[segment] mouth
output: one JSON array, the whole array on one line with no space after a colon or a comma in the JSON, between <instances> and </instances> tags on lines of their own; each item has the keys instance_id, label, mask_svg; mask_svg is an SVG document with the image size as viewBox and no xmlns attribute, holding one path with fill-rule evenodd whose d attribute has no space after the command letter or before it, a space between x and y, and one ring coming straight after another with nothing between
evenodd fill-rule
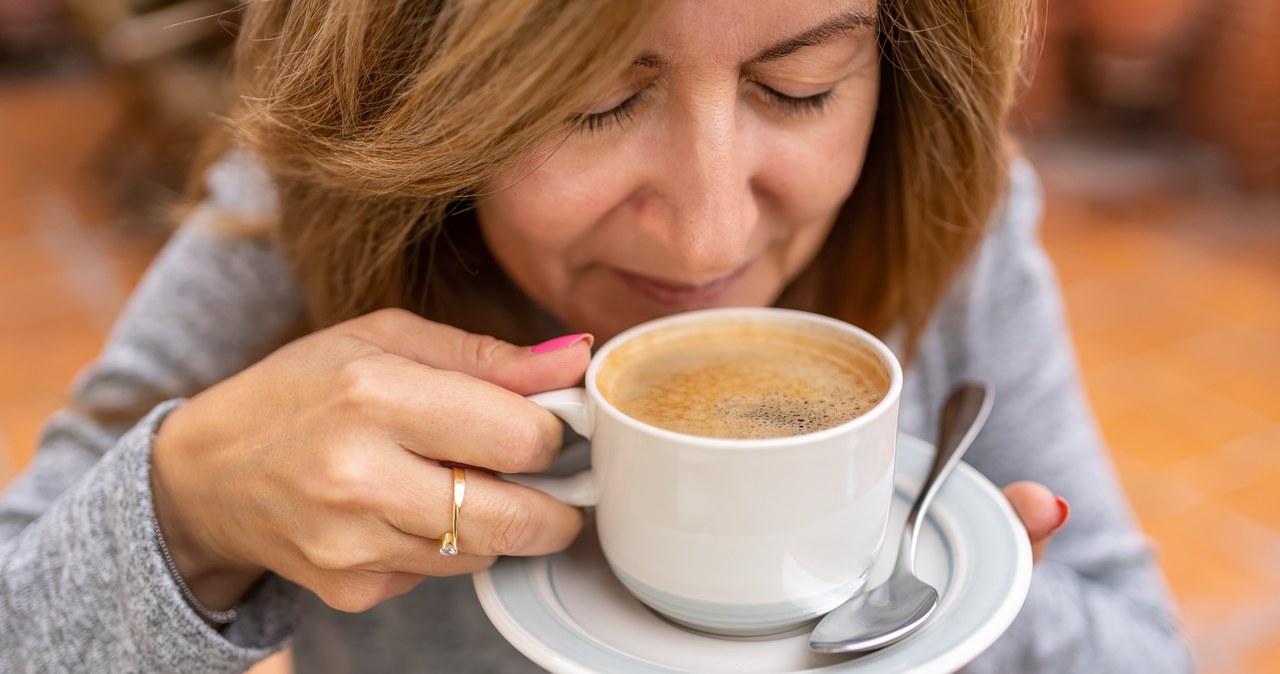
<instances>
[{"instance_id":1,"label":"mouth","mask_svg":"<svg viewBox=\"0 0 1280 674\"><path fill-rule=\"evenodd\" d=\"M725 294L733 284L743 276L749 264L744 264L736 270L725 276L705 284L697 285L680 284L615 268L611 270L632 290L659 303L670 305L688 305L712 302Z\"/></svg>"}]
</instances>

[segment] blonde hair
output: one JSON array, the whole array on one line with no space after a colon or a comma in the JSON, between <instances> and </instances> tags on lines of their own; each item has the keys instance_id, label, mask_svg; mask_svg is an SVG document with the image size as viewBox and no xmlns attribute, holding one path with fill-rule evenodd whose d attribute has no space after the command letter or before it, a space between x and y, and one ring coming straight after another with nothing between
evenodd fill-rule
<instances>
[{"instance_id":1,"label":"blonde hair","mask_svg":"<svg viewBox=\"0 0 1280 674\"><path fill-rule=\"evenodd\" d=\"M836 316L881 335L896 327L903 331L905 354L910 357L938 301L981 240L1008 183L1008 153L1003 124L1012 100L1032 4L1017 0L879 0L879 25L882 56L880 102L862 173L818 258L782 297L782 304Z\"/></svg>"},{"instance_id":2,"label":"blonde hair","mask_svg":"<svg viewBox=\"0 0 1280 674\"><path fill-rule=\"evenodd\" d=\"M280 218L272 232L294 265L316 328L387 306L401 306L438 320L515 341L530 341L555 328L511 283L488 255L465 206L478 189L565 130L565 120L631 63L661 14L661 3L576 0L443 0L427 3L344 0L259 0L248 7L236 51L240 101L231 116L231 132L264 162L280 194ZM1011 0L882 0L878 13L883 56L881 101L862 175L818 258L784 293L778 303L836 316L882 334L899 326L912 346L945 288L978 242L1008 179L1002 131L1027 20L1025 3Z\"/></svg>"}]
</instances>

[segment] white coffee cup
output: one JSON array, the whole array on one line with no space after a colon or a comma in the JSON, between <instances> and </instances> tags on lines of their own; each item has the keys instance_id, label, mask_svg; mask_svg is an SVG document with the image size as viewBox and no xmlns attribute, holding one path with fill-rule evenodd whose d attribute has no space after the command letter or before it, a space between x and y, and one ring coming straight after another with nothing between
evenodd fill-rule
<instances>
[{"instance_id":1,"label":"white coffee cup","mask_svg":"<svg viewBox=\"0 0 1280 674\"><path fill-rule=\"evenodd\" d=\"M562 389L529 397L591 440L592 468L567 478L513 476L516 481L544 490L571 504L596 507L596 525L603 552L617 578L641 601L673 621L709 633L752 637L786 631L828 612L860 590L880 549L891 505L898 409L902 384L901 368L891 350L869 333L835 319L802 312L769 308L695 310L642 324L611 339L592 357L583 388ZM889 383L883 398L864 414L818 432L766 439L726 439L673 432L629 418L602 396L596 381L614 351L636 339L659 331L724 321L757 322L832 335L864 352Z\"/></svg>"}]
</instances>

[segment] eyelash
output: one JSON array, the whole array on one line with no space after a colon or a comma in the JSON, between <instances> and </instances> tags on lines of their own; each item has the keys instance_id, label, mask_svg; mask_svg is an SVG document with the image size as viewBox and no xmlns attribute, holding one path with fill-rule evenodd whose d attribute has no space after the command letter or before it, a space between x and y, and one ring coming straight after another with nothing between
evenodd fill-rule
<instances>
[{"instance_id":1,"label":"eyelash","mask_svg":"<svg viewBox=\"0 0 1280 674\"><path fill-rule=\"evenodd\" d=\"M606 130L615 126L620 126L634 116L635 107L646 90L641 90L611 109L603 112L577 115L573 121L576 128L589 135ZM785 114L792 115L821 112L832 97L834 90L829 90L805 97L794 97L786 95L764 85L758 85L770 102Z\"/></svg>"},{"instance_id":2,"label":"eyelash","mask_svg":"<svg viewBox=\"0 0 1280 674\"><path fill-rule=\"evenodd\" d=\"M589 135L606 130L614 126L620 126L633 117L635 107L645 90L642 89L613 108L603 112L577 115L574 120L575 126L583 132Z\"/></svg>"},{"instance_id":3,"label":"eyelash","mask_svg":"<svg viewBox=\"0 0 1280 674\"><path fill-rule=\"evenodd\" d=\"M795 97L786 95L764 85L758 85L765 94L783 113L791 114L820 113L833 96L833 90L829 90L805 97Z\"/></svg>"}]
</instances>

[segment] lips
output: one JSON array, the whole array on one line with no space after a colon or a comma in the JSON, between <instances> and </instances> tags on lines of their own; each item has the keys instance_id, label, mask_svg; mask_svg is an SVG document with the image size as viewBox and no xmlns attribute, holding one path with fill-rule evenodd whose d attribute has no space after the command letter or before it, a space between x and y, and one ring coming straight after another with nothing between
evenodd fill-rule
<instances>
[{"instance_id":1,"label":"lips","mask_svg":"<svg viewBox=\"0 0 1280 674\"><path fill-rule=\"evenodd\" d=\"M638 293L662 304L675 305L683 305L702 304L711 302L722 296L744 273L748 265L744 265L737 270L723 277L702 285L691 285L674 283L648 276L617 269L613 270L629 288Z\"/></svg>"}]
</instances>

